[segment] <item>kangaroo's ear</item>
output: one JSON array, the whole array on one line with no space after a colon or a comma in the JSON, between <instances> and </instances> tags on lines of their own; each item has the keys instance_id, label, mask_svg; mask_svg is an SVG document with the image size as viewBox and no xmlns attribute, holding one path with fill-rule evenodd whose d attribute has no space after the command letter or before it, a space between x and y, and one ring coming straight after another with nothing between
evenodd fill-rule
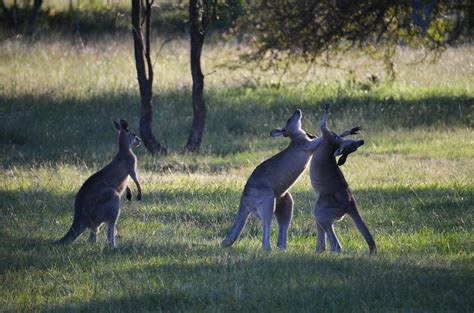
<instances>
[{"instance_id":1,"label":"kangaroo's ear","mask_svg":"<svg viewBox=\"0 0 474 313\"><path fill-rule=\"evenodd\" d=\"M126 130L128 129L128 125L127 121L126 121L122 119L121 118L120 123L121 128L125 129Z\"/></svg>"},{"instance_id":2,"label":"kangaroo's ear","mask_svg":"<svg viewBox=\"0 0 474 313\"><path fill-rule=\"evenodd\" d=\"M338 160L337 164L339 165L337 166L341 166L344 165L347 159L348 154L342 154L342 155Z\"/></svg>"},{"instance_id":3,"label":"kangaroo's ear","mask_svg":"<svg viewBox=\"0 0 474 313\"><path fill-rule=\"evenodd\" d=\"M117 131L120 131L121 129L120 124L115 120L113 120L114 126Z\"/></svg>"},{"instance_id":4,"label":"kangaroo's ear","mask_svg":"<svg viewBox=\"0 0 474 313\"><path fill-rule=\"evenodd\" d=\"M270 134L273 137L282 136L284 132L284 129L280 128L275 128L277 129L273 129Z\"/></svg>"},{"instance_id":5,"label":"kangaroo's ear","mask_svg":"<svg viewBox=\"0 0 474 313\"><path fill-rule=\"evenodd\" d=\"M334 157L338 156L344 153L344 149L343 147L339 147L334 153Z\"/></svg>"}]
</instances>

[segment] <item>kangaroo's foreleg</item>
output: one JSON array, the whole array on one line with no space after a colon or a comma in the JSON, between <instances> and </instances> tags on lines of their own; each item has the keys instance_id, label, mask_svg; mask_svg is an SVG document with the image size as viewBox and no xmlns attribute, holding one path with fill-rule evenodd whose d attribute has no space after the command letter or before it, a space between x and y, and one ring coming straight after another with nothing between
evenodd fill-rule
<instances>
[{"instance_id":1,"label":"kangaroo's foreleg","mask_svg":"<svg viewBox=\"0 0 474 313\"><path fill-rule=\"evenodd\" d=\"M141 186L139 181L135 170L132 170L129 175L135 183L137 188L137 195L136 200L139 201L140 201L142 197L142 193Z\"/></svg>"},{"instance_id":2,"label":"kangaroo's foreleg","mask_svg":"<svg viewBox=\"0 0 474 313\"><path fill-rule=\"evenodd\" d=\"M279 230L277 243L277 247L281 249L287 249L288 229L292 219L293 210L293 206L294 202L290 193L286 193L285 195L276 201L275 214L277 221L279 225Z\"/></svg>"},{"instance_id":3,"label":"kangaroo's foreleg","mask_svg":"<svg viewBox=\"0 0 474 313\"><path fill-rule=\"evenodd\" d=\"M370 253L374 253L374 255L377 251L376 244L370 232L356 208L347 213L351 217L360 233L361 233L367 243L368 244Z\"/></svg>"},{"instance_id":4,"label":"kangaroo's foreleg","mask_svg":"<svg viewBox=\"0 0 474 313\"><path fill-rule=\"evenodd\" d=\"M345 137L351 135L358 134L358 133L361 129L361 127L359 126L355 126L357 127L354 127L349 130L344 131L344 132L338 135L341 137Z\"/></svg>"},{"instance_id":5,"label":"kangaroo's foreleg","mask_svg":"<svg viewBox=\"0 0 474 313\"><path fill-rule=\"evenodd\" d=\"M322 137L329 141L330 143L335 144L335 138L333 134L329 129L327 125L329 114L329 104L326 104L324 108L323 118L322 119L320 123L320 129L322 133Z\"/></svg>"},{"instance_id":6,"label":"kangaroo's foreleg","mask_svg":"<svg viewBox=\"0 0 474 313\"><path fill-rule=\"evenodd\" d=\"M236 220L230 230L224 241L222 242L222 246L226 247L230 246L238 239L242 232L247 222L248 218L250 214L250 210L248 208L244 203L244 199L242 199L240 205Z\"/></svg>"}]
</instances>

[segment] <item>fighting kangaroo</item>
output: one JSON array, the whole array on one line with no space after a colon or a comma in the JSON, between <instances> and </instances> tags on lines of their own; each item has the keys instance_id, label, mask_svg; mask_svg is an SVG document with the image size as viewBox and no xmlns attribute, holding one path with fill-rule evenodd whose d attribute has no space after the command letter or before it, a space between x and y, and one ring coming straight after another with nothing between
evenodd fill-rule
<instances>
[{"instance_id":1,"label":"fighting kangaroo","mask_svg":"<svg viewBox=\"0 0 474 313\"><path fill-rule=\"evenodd\" d=\"M240 235L251 212L262 221L262 244L265 249L271 250L270 237L273 214L275 213L279 228L277 247L283 249L287 249L287 242L288 228L292 218L293 206L293 200L289 190L306 169L313 152L318 146L322 139L307 133L301 127L302 112L297 109L288 120L284 128L278 128L271 131L271 137L282 136L290 138L290 143L288 147L271 158L260 164L253 172L246 183L241 197L239 209L236 220L222 244L224 246L231 246ZM349 135L352 131L346 131L342 136Z\"/></svg>"},{"instance_id":2,"label":"fighting kangaroo","mask_svg":"<svg viewBox=\"0 0 474 313\"><path fill-rule=\"evenodd\" d=\"M345 163L348 155L356 150L365 143L363 140L358 140L344 139L328 129L327 124L329 113L329 105L326 105L324 115L320 127L322 134L322 141L313 155L310 167L310 176L312 185L314 189L319 195L315 206L314 213L317 225L318 235L316 251L321 252L325 250L326 238L326 234L328 236L332 251L341 252L341 247L333 228L333 222L342 218L346 213L350 216L368 244L371 253L376 253L376 245L372 236L359 213L357 203L339 167ZM341 155L337 163L335 157Z\"/></svg>"},{"instance_id":3,"label":"fighting kangaroo","mask_svg":"<svg viewBox=\"0 0 474 313\"><path fill-rule=\"evenodd\" d=\"M132 197L131 191L128 186L128 177L130 176L136 184L137 190L137 201L141 200L142 195L141 188L136 172L137 164L137 158L130 148L133 146L139 146L142 140L129 130L127 122L123 120L118 121L114 121L115 128L118 132L118 146L119 150L115 157L109 164L86 180L76 195L75 200L73 221L71 227L64 237L56 242L63 244L72 242L83 233L86 228L90 228L89 242L94 243L97 239L97 234L102 223L107 223L107 245L111 246L115 246L115 226L120 210L120 196L126 189L126 198L130 201Z\"/></svg>"}]
</instances>

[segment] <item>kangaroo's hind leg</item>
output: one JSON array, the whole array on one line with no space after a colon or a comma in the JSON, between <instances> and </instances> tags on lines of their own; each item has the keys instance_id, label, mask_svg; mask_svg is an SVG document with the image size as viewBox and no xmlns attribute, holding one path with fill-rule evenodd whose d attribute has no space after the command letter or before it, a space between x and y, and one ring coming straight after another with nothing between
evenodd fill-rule
<instances>
[{"instance_id":1,"label":"kangaroo's hind leg","mask_svg":"<svg viewBox=\"0 0 474 313\"><path fill-rule=\"evenodd\" d=\"M340 243L334 231L333 223L328 223L324 225L323 226L324 230L326 233L330 242L331 247L331 251L336 252L341 252L342 250Z\"/></svg>"},{"instance_id":2,"label":"kangaroo's hind leg","mask_svg":"<svg viewBox=\"0 0 474 313\"><path fill-rule=\"evenodd\" d=\"M115 222L108 222L106 223L107 227L106 234L107 239L106 242L107 246L111 247L115 247L116 246L116 242L115 237L116 233L115 226Z\"/></svg>"},{"instance_id":3,"label":"kangaroo's hind leg","mask_svg":"<svg viewBox=\"0 0 474 313\"><path fill-rule=\"evenodd\" d=\"M88 242L92 243L96 243L97 241L97 235L99 231L100 224L98 225L94 225L90 227L90 233L88 238Z\"/></svg>"},{"instance_id":4,"label":"kangaroo's hind leg","mask_svg":"<svg viewBox=\"0 0 474 313\"><path fill-rule=\"evenodd\" d=\"M262 224L262 244L263 248L267 250L271 250L271 245L270 241L271 233L271 226L273 215L275 208L275 197L272 190L266 192L262 192L262 194L256 202L257 213L261 220Z\"/></svg>"},{"instance_id":5,"label":"kangaroo's hind leg","mask_svg":"<svg viewBox=\"0 0 474 313\"><path fill-rule=\"evenodd\" d=\"M318 223L316 223L317 225L317 239L316 252L320 253L326 250L326 234L323 227Z\"/></svg>"},{"instance_id":6,"label":"kangaroo's hind leg","mask_svg":"<svg viewBox=\"0 0 474 313\"><path fill-rule=\"evenodd\" d=\"M115 237L116 233L115 232L115 228L116 222L118 218L120 210L120 198L118 193L114 192L114 194L103 206L103 210L105 217L105 221L107 226L106 235L106 242L108 246L115 247L116 243Z\"/></svg>"},{"instance_id":7,"label":"kangaroo's hind leg","mask_svg":"<svg viewBox=\"0 0 474 313\"><path fill-rule=\"evenodd\" d=\"M330 206L334 204L333 203L324 199L320 196L316 203L315 210L314 214L318 225L318 236L321 232L320 227L325 232L329 240L332 252L341 252L341 246L337 237L334 231L333 223L336 218L333 213L335 210ZM321 237L321 245L323 239ZM318 237L318 245L319 243L319 236Z\"/></svg>"},{"instance_id":8,"label":"kangaroo's hind leg","mask_svg":"<svg viewBox=\"0 0 474 313\"><path fill-rule=\"evenodd\" d=\"M277 248L284 249L288 248L287 247L288 233L288 229L292 219L293 209L293 201L292 197L290 193L286 193L283 197L279 198L276 202L275 214L277 221L279 225L279 230L277 244Z\"/></svg>"},{"instance_id":9,"label":"kangaroo's hind leg","mask_svg":"<svg viewBox=\"0 0 474 313\"><path fill-rule=\"evenodd\" d=\"M315 205L314 212L314 216L316 221L317 229L317 237L316 252L320 253L326 250L326 233L319 219L323 219L322 214L322 213L318 211L318 207L321 210L322 203L321 203L320 199L318 199Z\"/></svg>"}]
</instances>

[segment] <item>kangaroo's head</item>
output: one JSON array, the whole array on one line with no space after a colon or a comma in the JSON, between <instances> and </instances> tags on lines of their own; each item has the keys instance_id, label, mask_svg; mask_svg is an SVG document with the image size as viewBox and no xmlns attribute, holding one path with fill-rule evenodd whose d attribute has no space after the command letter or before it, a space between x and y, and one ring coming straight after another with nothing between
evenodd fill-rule
<instances>
[{"instance_id":1,"label":"kangaroo's head","mask_svg":"<svg viewBox=\"0 0 474 313\"><path fill-rule=\"evenodd\" d=\"M287 121L285 126L282 128L277 128L272 130L270 134L273 137L281 136L293 138L301 134L305 134L304 130L301 127L302 112L298 108L293 114Z\"/></svg>"},{"instance_id":2,"label":"kangaroo's head","mask_svg":"<svg viewBox=\"0 0 474 313\"><path fill-rule=\"evenodd\" d=\"M115 128L119 133L119 145L126 145L128 148L132 146L139 146L141 143L141 139L132 131L128 128L128 123L124 120L121 119L118 121L113 120Z\"/></svg>"},{"instance_id":3,"label":"kangaroo's head","mask_svg":"<svg viewBox=\"0 0 474 313\"><path fill-rule=\"evenodd\" d=\"M346 162L347 158L348 155L354 152L361 146L364 144L364 140L355 140L343 138L339 136L337 136L337 141L338 147L334 154L335 158L336 157L340 155L342 156L338 159L338 165L341 166Z\"/></svg>"}]
</instances>

